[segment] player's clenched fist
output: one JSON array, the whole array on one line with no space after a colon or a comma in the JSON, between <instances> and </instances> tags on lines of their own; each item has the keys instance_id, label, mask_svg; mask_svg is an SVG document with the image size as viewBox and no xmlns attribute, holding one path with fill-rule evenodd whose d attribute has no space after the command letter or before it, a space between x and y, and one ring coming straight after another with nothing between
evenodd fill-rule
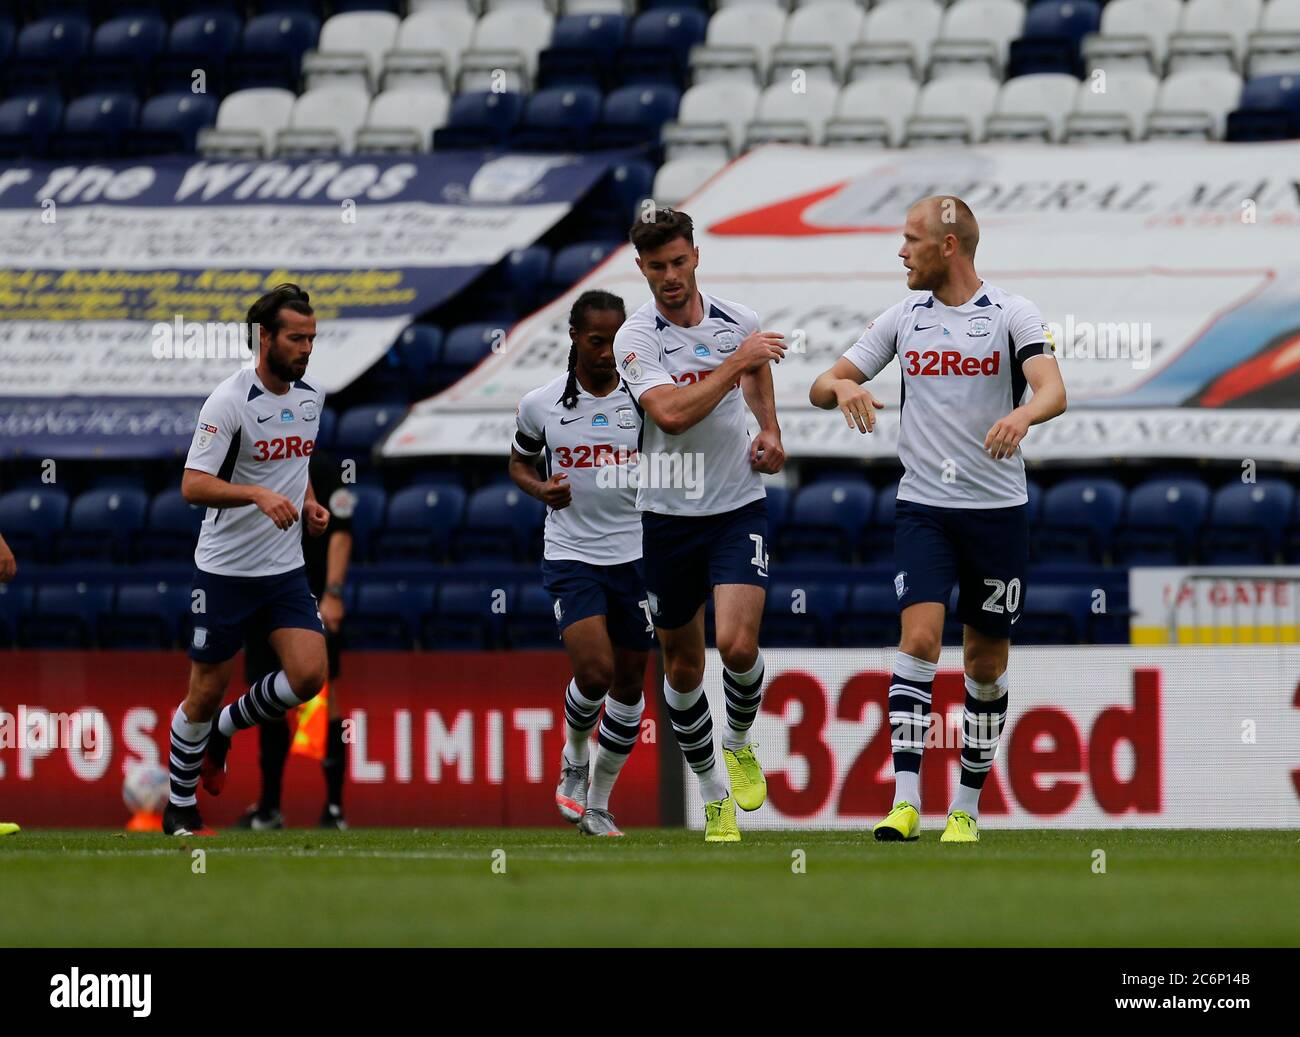
<instances>
[{"instance_id":1,"label":"player's clenched fist","mask_svg":"<svg viewBox=\"0 0 1300 1037\"><path fill-rule=\"evenodd\" d=\"M324 533L329 523L330 515L329 510L316 501L309 500L304 503L303 514L307 532L312 536L319 536Z\"/></svg>"},{"instance_id":2,"label":"player's clenched fist","mask_svg":"<svg viewBox=\"0 0 1300 1037\"><path fill-rule=\"evenodd\" d=\"M869 433L873 431L875 422L875 410L884 408L884 404L878 400L865 388L849 379L841 379L833 384L838 407L845 416L850 428L856 427L860 433Z\"/></svg>"},{"instance_id":3,"label":"player's clenched fist","mask_svg":"<svg viewBox=\"0 0 1300 1037\"><path fill-rule=\"evenodd\" d=\"M556 473L541 486L540 499L553 510L560 510L568 506L572 499L572 492L565 473Z\"/></svg>"},{"instance_id":4,"label":"player's clenched fist","mask_svg":"<svg viewBox=\"0 0 1300 1037\"><path fill-rule=\"evenodd\" d=\"M745 373L757 370L767 363L772 362L779 363L786 353L781 333L766 331L754 331L744 339L734 354L736 361Z\"/></svg>"},{"instance_id":5,"label":"player's clenched fist","mask_svg":"<svg viewBox=\"0 0 1300 1037\"><path fill-rule=\"evenodd\" d=\"M1017 409L995 423L990 429L986 437L984 448L996 460L1010 458L1027 433L1030 423L1027 416Z\"/></svg>"},{"instance_id":6,"label":"player's clenched fist","mask_svg":"<svg viewBox=\"0 0 1300 1037\"><path fill-rule=\"evenodd\" d=\"M298 511L287 497L265 488L260 488L255 501L258 508L272 520L279 529L287 531L298 519Z\"/></svg>"}]
</instances>

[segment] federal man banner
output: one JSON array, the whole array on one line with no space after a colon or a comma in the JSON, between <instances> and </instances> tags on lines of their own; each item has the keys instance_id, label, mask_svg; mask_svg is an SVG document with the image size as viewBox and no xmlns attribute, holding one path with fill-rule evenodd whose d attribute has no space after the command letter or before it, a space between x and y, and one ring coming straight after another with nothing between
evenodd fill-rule
<instances>
[{"instance_id":1,"label":"federal man banner","mask_svg":"<svg viewBox=\"0 0 1300 1037\"><path fill-rule=\"evenodd\" d=\"M756 308L764 328L784 333L790 352L774 373L785 446L792 455L885 457L896 455L900 377L895 363L873 381L873 391L888 404L872 437L849 431L841 414L810 408L807 387L883 310L907 294L899 248L906 209L923 196L952 192L969 202L982 226L975 267L986 280L1036 303L1053 333L1070 398L1070 411L1029 435L1023 448L1030 459L1080 460L1119 457L1208 457L1292 460L1300 455L1300 195L1296 188L1299 144L1193 144L1159 143L1075 147L1008 145L893 151L772 146L752 151L726 168L681 207L693 216L700 253L699 283L708 293ZM514 328L503 349L446 392L418 406L384 445L389 456L500 451L519 396L563 370L568 349L566 315L577 292L598 287L622 295L631 311L649 297L629 246L622 248L568 293Z\"/></svg>"},{"instance_id":2,"label":"federal man banner","mask_svg":"<svg viewBox=\"0 0 1300 1037\"><path fill-rule=\"evenodd\" d=\"M133 162L18 165L0 171L0 451L59 456L95 451L123 456L164 456L188 443L198 402L247 358L244 318L251 302L279 281L297 281L309 291L321 326L311 364L312 381L328 393L344 388L381 357L412 318L450 298L513 249L533 243L570 210L606 170L604 158L561 156L450 155L299 161L198 161L180 158ZM166 411L184 399L190 415L178 432Z\"/></svg>"}]
</instances>

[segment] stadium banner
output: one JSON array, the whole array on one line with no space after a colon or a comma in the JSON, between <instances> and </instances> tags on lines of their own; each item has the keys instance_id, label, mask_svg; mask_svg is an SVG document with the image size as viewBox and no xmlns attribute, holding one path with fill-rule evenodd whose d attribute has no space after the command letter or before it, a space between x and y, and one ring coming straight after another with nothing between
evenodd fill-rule
<instances>
[{"instance_id":1,"label":"stadium banner","mask_svg":"<svg viewBox=\"0 0 1300 1037\"><path fill-rule=\"evenodd\" d=\"M896 151L775 145L757 149L732 162L681 207L693 216L700 253L699 282L706 292L756 308L764 328L784 333L790 352L773 371L785 446L792 456L893 457L897 451L900 373L893 363L871 384L886 406L871 437L849 429L840 413L815 410L807 401L808 388L882 311L907 294L899 250L905 210L917 199L940 192L958 194L971 205L982 227L976 265L984 279L1035 302L1053 335L1071 402L1067 414L1031 431L1023 447L1029 460L1088 460L1118 457L1208 457L1292 460L1300 453L1300 262L1293 244L1300 225L1300 199L1289 172L1300 159L1300 142L1251 144L1248 156L1235 144L1154 142L1067 149L1014 144ZM564 369L568 349L567 314L578 292L599 287L623 296L630 312L650 297L626 245L571 290L515 327L501 350L452 387L418 406L385 442L385 454L501 453L511 413L520 396Z\"/></svg>"},{"instance_id":2,"label":"stadium banner","mask_svg":"<svg viewBox=\"0 0 1300 1037\"><path fill-rule=\"evenodd\" d=\"M1134 645L1300 643L1300 566L1203 566L1199 567L1136 567L1129 570L1130 636Z\"/></svg>"},{"instance_id":3,"label":"stadium banner","mask_svg":"<svg viewBox=\"0 0 1300 1037\"><path fill-rule=\"evenodd\" d=\"M562 218L605 172L609 159L598 156L506 156L454 153L418 156L258 161L210 161L181 158L77 164L39 163L7 166L0 176L0 453L66 457L92 446L120 456L168 456L187 447L198 405L217 383L247 361L248 330L242 325L251 302L276 283L295 280L309 291L321 325L310 368L313 382L328 393L345 387L383 355L411 320L448 299L512 250L533 243ZM159 412L182 406L187 401L190 416L182 435ZM80 400L94 400L100 409L93 420Z\"/></svg>"},{"instance_id":4,"label":"stadium banner","mask_svg":"<svg viewBox=\"0 0 1300 1037\"><path fill-rule=\"evenodd\" d=\"M1010 664L1009 715L981 800L981 828L1272 828L1300 826L1300 645L1268 647L1013 647ZM893 780L887 700L894 649L848 650L765 650L767 690L752 734L768 781L768 801L760 810L739 817L741 828L838 828L864 831L885 815L892 804ZM933 690L933 721L920 776L925 828L940 829L959 779L960 736L965 692L960 647L944 648ZM720 660L710 651L705 684L715 717L722 717ZM688 774L684 782L688 826L704 827L697 780Z\"/></svg>"},{"instance_id":5,"label":"stadium banner","mask_svg":"<svg viewBox=\"0 0 1300 1037\"><path fill-rule=\"evenodd\" d=\"M563 652L504 653L344 652L341 677L329 687L342 706L349 760L344 805L353 825L474 827L563 825L553 801L564 738L564 692L572 670ZM123 776L141 762L167 766L170 720L186 688L189 661L180 653L11 651L5 654L6 680L0 694L0 798L5 814L28 826L123 826L129 818L122 800ZM659 697L647 677L642 737L621 773L613 802L620 824L648 826L660 824ZM228 785L220 799L200 795L205 820L219 827L232 824L259 793L259 736L250 730L235 738L230 755ZM291 753L286 768L282 809L289 825L315 825L325 797L320 765L304 756ZM245 689L237 678L226 694L227 703Z\"/></svg>"}]
</instances>

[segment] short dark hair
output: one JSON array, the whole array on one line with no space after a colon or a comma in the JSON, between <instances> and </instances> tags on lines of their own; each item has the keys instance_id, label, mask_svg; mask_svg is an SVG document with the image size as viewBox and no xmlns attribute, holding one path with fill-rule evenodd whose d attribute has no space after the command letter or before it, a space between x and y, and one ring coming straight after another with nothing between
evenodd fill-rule
<instances>
[{"instance_id":1,"label":"short dark hair","mask_svg":"<svg viewBox=\"0 0 1300 1037\"><path fill-rule=\"evenodd\" d=\"M680 237L685 239L688 245L694 247L693 232L693 222L689 214L668 208L660 208L654 210L648 219L635 221L628 235L631 243L639 254L645 251L657 249Z\"/></svg>"},{"instance_id":2,"label":"short dark hair","mask_svg":"<svg viewBox=\"0 0 1300 1037\"><path fill-rule=\"evenodd\" d=\"M281 283L257 299L248 309L247 320L249 325L250 347L254 352L258 347L258 342L254 340L256 326L265 327L273 338L281 328L280 313L281 309L287 309L305 316L311 316L315 313L310 305L310 295L295 283Z\"/></svg>"}]
</instances>

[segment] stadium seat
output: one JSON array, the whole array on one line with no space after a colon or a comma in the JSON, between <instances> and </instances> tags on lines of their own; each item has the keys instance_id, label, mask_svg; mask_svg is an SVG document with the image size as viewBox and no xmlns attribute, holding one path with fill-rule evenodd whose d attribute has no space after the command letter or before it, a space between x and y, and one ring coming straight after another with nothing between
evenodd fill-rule
<instances>
[{"instance_id":1,"label":"stadium seat","mask_svg":"<svg viewBox=\"0 0 1300 1037\"><path fill-rule=\"evenodd\" d=\"M0 496L0 531L16 557L44 561L49 559L58 534L64 529L69 508L69 497L62 489L41 486L10 491Z\"/></svg>"},{"instance_id":2,"label":"stadium seat","mask_svg":"<svg viewBox=\"0 0 1300 1037\"><path fill-rule=\"evenodd\" d=\"M643 84L622 87L613 91L605 99L592 140L593 147L607 149L641 147L657 144L662 126L677 114L681 98L676 88L661 84Z\"/></svg>"},{"instance_id":3,"label":"stadium seat","mask_svg":"<svg viewBox=\"0 0 1300 1037\"><path fill-rule=\"evenodd\" d=\"M1286 75L1263 76L1249 80L1243 88L1239 109L1229 113L1225 138L1230 141L1280 140L1300 137L1300 75Z\"/></svg>"},{"instance_id":4,"label":"stadium seat","mask_svg":"<svg viewBox=\"0 0 1300 1037\"><path fill-rule=\"evenodd\" d=\"M193 624L191 606L191 586L184 582L125 582L118 586L114 608L99 617L99 642L104 648L121 649L168 649L189 643Z\"/></svg>"},{"instance_id":5,"label":"stadium seat","mask_svg":"<svg viewBox=\"0 0 1300 1037\"><path fill-rule=\"evenodd\" d=\"M769 82L790 93L791 73L802 70L811 83L814 78L837 83L843 79L846 71L850 46L860 38L864 17L863 9L849 0L817 0L792 12L787 20L783 40L773 50Z\"/></svg>"},{"instance_id":6,"label":"stadium seat","mask_svg":"<svg viewBox=\"0 0 1300 1037\"><path fill-rule=\"evenodd\" d=\"M765 479L766 505L768 530L767 539L770 546L779 543L782 531L788 518L792 491L788 486L775 484Z\"/></svg>"},{"instance_id":7,"label":"stadium seat","mask_svg":"<svg viewBox=\"0 0 1300 1037\"><path fill-rule=\"evenodd\" d=\"M215 123L218 110L217 101L212 97L187 91L164 94L152 98L145 104L141 113L138 128L132 133L127 149L134 155L193 153L199 132Z\"/></svg>"},{"instance_id":8,"label":"stadium seat","mask_svg":"<svg viewBox=\"0 0 1300 1037\"><path fill-rule=\"evenodd\" d=\"M1115 529L1123 514L1125 495L1124 488L1114 480L1073 478L1054 485L1044 496L1041 516L1032 537L1036 558L1045 562L1103 562L1112 546Z\"/></svg>"},{"instance_id":9,"label":"stadium seat","mask_svg":"<svg viewBox=\"0 0 1300 1037\"><path fill-rule=\"evenodd\" d=\"M1282 548L1284 532L1291 518L1297 495L1293 487L1283 479L1267 478L1253 484L1233 483L1224 486L1214 493L1206 528L1201 539L1201 557L1204 563L1214 565L1273 564Z\"/></svg>"},{"instance_id":10,"label":"stadium seat","mask_svg":"<svg viewBox=\"0 0 1300 1037\"><path fill-rule=\"evenodd\" d=\"M503 147L522 113L525 98L519 93L496 93L489 91L462 93L453 100L446 125L434 132L433 145L435 151L464 148L490 148Z\"/></svg>"},{"instance_id":11,"label":"stadium seat","mask_svg":"<svg viewBox=\"0 0 1300 1037\"><path fill-rule=\"evenodd\" d=\"M321 410L320 423L316 441L316 451L324 451L333 447L337 425L337 415L333 408L327 406Z\"/></svg>"},{"instance_id":12,"label":"stadium seat","mask_svg":"<svg viewBox=\"0 0 1300 1037\"><path fill-rule=\"evenodd\" d=\"M1099 33L1085 38L1082 49L1089 74L1097 67L1104 67L1109 71L1141 71L1159 74L1163 71L1168 52L1169 39L1176 30L1185 9L1184 0L1111 0L1103 7Z\"/></svg>"},{"instance_id":13,"label":"stadium seat","mask_svg":"<svg viewBox=\"0 0 1300 1037\"><path fill-rule=\"evenodd\" d=\"M1107 72L1104 92L1096 90L1091 79L1078 83L1074 109L1066 118L1065 141L1070 143L1088 140L1141 140L1145 136L1147 119L1154 106L1160 81L1154 75L1144 72Z\"/></svg>"},{"instance_id":14,"label":"stadium seat","mask_svg":"<svg viewBox=\"0 0 1300 1037\"><path fill-rule=\"evenodd\" d=\"M231 85L238 89L273 88L297 91L303 54L316 45L320 31L320 22L313 14L300 11L285 11L260 15L249 20L245 25L239 50L229 63Z\"/></svg>"},{"instance_id":15,"label":"stadium seat","mask_svg":"<svg viewBox=\"0 0 1300 1037\"><path fill-rule=\"evenodd\" d=\"M122 90L139 94L152 79L153 63L167 50L168 26L158 14L145 12L123 14L100 23L93 35L90 51L78 70L81 89L88 92Z\"/></svg>"},{"instance_id":16,"label":"stadium seat","mask_svg":"<svg viewBox=\"0 0 1300 1037\"><path fill-rule=\"evenodd\" d=\"M538 54L538 88L565 86L586 86L601 90L607 89L612 82L613 64L627 30L627 20L620 14L591 13L593 14L562 16L555 24L549 47Z\"/></svg>"},{"instance_id":17,"label":"stadium seat","mask_svg":"<svg viewBox=\"0 0 1300 1037\"><path fill-rule=\"evenodd\" d=\"M794 495L780 549L781 559L806 561L816 559L847 561L851 559L865 527L871 520L875 503L874 491L868 484L827 481L805 486Z\"/></svg>"},{"instance_id":18,"label":"stadium seat","mask_svg":"<svg viewBox=\"0 0 1300 1037\"><path fill-rule=\"evenodd\" d=\"M931 46L938 34L945 9L934 0L897 0L873 8L866 16L861 29L860 41L850 47L846 76L850 80L880 76L902 76L918 81L924 78L928 66Z\"/></svg>"},{"instance_id":19,"label":"stadium seat","mask_svg":"<svg viewBox=\"0 0 1300 1037\"><path fill-rule=\"evenodd\" d=\"M1020 38L1011 41L1007 71L1010 77L1034 73L1055 72L1081 76L1083 71L1080 50L1084 37L1099 30L1100 22L1100 5L1090 0L1041 0L1028 9Z\"/></svg>"},{"instance_id":20,"label":"stadium seat","mask_svg":"<svg viewBox=\"0 0 1300 1037\"><path fill-rule=\"evenodd\" d=\"M157 91L191 90L195 82L194 71L201 68L207 91L219 97L224 91L228 75L228 62L239 48L243 26L241 18L231 10L209 9L180 17L171 27L165 53L157 57L154 64L154 86Z\"/></svg>"},{"instance_id":21,"label":"stadium seat","mask_svg":"<svg viewBox=\"0 0 1300 1037\"><path fill-rule=\"evenodd\" d=\"M1300 0L1267 0L1257 29L1249 34L1247 41L1246 75L1251 77L1275 74L1300 74Z\"/></svg>"},{"instance_id":22,"label":"stadium seat","mask_svg":"<svg viewBox=\"0 0 1300 1037\"><path fill-rule=\"evenodd\" d=\"M19 583L0 584L0 647L7 648L12 647L18 642L20 621L22 617L31 613L33 608L34 592L33 586Z\"/></svg>"},{"instance_id":23,"label":"stadium seat","mask_svg":"<svg viewBox=\"0 0 1300 1037\"><path fill-rule=\"evenodd\" d=\"M426 152L431 148L433 132L446 123L451 103L449 96L441 91L413 86L403 86L388 89L376 96L371 103L364 124L356 134L355 149L359 154Z\"/></svg>"},{"instance_id":24,"label":"stadium seat","mask_svg":"<svg viewBox=\"0 0 1300 1037\"><path fill-rule=\"evenodd\" d=\"M372 555L377 562L399 561L405 559L441 561L446 557L453 533L459 526L465 507L465 493L456 485L414 485L398 491L390 497L383 529L373 537Z\"/></svg>"},{"instance_id":25,"label":"stadium seat","mask_svg":"<svg viewBox=\"0 0 1300 1037\"><path fill-rule=\"evenodd\" d=\"M417 395L424 393L433 383L436 370L441 361L443 338L442 330L436 325L421 323L412 323L399 335L396 345L397 352L411 385Z\"/></svg>"},{"instance_id":26,"label":"stadium seat","mask_svg":"<svg viewBox=\"0 0 1300 1037\"><path fill-rule=\"evenodd\" d=\"M866 144L881 146L900 146L904 139L906 121L914 111L920 88L909 78L891 78L873 77L848 83L839 93L835 103L834 114L825 126L825 143L829 146L855 146Z\"/></svg>"},{"instance_id":27,"label":"stadium seat","mask_svg":"<svg viewBox=\"0 0 1300 1037\"><path fill-rule=\"evenodd\" d=\"M541 89L528 97L520 123L512 133L510 141L511 147L518 150L546 150L561 151L584 150L589 146L591 132L600 115L602 95L595 88L578 86Z\"/></svg>"},{"instance_id":28,"label":"stadium seat","mask_svg":"<svg viewBox=\"0 0 1300 1037\"><path fill-rule=\"evenodd\" d=\"M1171 74L1193 68L1216 68L1239 72L1244 66L1248 36L1261 20L1263 0L1187 0L1178 30L1170 37L1167 70Z\"/></svg>"},{"instance_id":29,"label":"stadium seat","mask_svg":"<svg viewBox=\"0 0 1300 1037\"><path fill-rule=\"evenodd\" d=\"M767 76L773 52L783 37L787 16L783 8L774 3L759 5L746 4L719 9L708 22L705 42L693 48L689 59L692 78L695 86L717 81L738 81L758 88L767 83Z\"/></svg>"},{"instance_id":30,"label":"stadium seat","mask_svg":"<svg viewBox=\"0 0 1300 1037\"><path fill-rule=\"evenodd\" d=\"M1116 534L1115 545L1116 560L1127 565L1177 565L1191 562L1196 543L1209 511L1210 491L1201 481L1189 479L1159 479L1148 481L1130 491L1124 522Z\"/></svg>"},{"instance_id":31,"label":"stadium seat","mask_svg":"<svg viewBox=\"0 0 1300 1037\"><path fill-rule=\"evenodd\" d=\"M652 194L655 166L645 158L630 156L615 161L590 195L586 203L590 230L594 236L608 230L610 236L625 239L628 228L639 213L641 202Z\"/></svg>"},{"instance_id":32,"label":"stadium seat","mask_svg":"<svg viewBox=\"0 0 1300 1037\"><path fill-rule=\"evenodd\" d=\"M883 488L877 493L874 514L870 523L864 526L859 542L859 552L865 562L891 562L894 556L897 491L897 483Z\"/></svg>"},{"instance_id":33,"label":"stadium seat","mask_svg":"<svg viewBox=\"0 0 1300 1037\"><path fill-rule=\"evenodd\" d=\"M40 158L46 155L51 140L62 123L64 111L63 102L54 96L22 96L0 102L0 158Z\"/></svg>"},{"instance_id":34,"label":"stadium seat","mask_svg":"<svg viewBox=\"0 0 1300 1037\"><path fill-rule=\"evenodd\" d=\"M384 56L381 85L384 89L407 88L411 87L449 93L456 83L461 52L470 47L477 18L462 6L442 4L414 12L404 19L399 27L394 47Z\"/></svg>"},{"instance_id":35,"label":"stadium seat","mask_svg":"<svg viewBox=\"0 0 1300 1037\"><path fill-rule=\"evenodd\" d=\"M505 285L511 297L511 302L516 313L526 314L537 308L543 301L541 294L553 261L553 255L550 249L543 245L533 245L513 250L507 255L503 266Z\"/></svg>"},{"instance_id":36,"label":"stadium seat","mask_svg":"<svg viewBox=\"0 0 1300 1037\"><path fill-rule=\"evenodd\" d=\"M510 609L511 586L487 582L445 581L438 587L436 613L423 624L421 648L432 651L489 649L498 643L504 614L499 609Z\"/></svg>"},{"instance_id":37,"label":"stadium seat","mask_svg":"<svg viewBox=\"0 0 1300 1037\"><path fill-rule=\"evenodd\" d=\"M728 163L724 157L711 155L688 155L665 162L656 172L653 188L653 197L658 204L674 207L679 207L711 177L721 170Z\"/></svg>"},{"instance_id":38,"label":"stadium seat","mask_svg":"<svg viewBox=\"0 0 1300 1037\"><path fill-rule=\"evenodd\" d=\"M539 51L552 36L554 20L551 14L542 7L522 4L489 11L477 22L471 48L462 52L457 89L461 94L479 91L515 92L528 90L535 77Z\"/></svg>"},{"instance_id":39,"label":"stadium seat","mask_svg":"<svg viewBox=\"0 0 1300 1037\"><path fill-rule=\"evenodd\" d=\"M749 81L730 79L714 79L691 86L682 96L676 119L663 127L661 139L668 159L704 152L727 158L738 154L742 145L746 125L753 119L758 106L759 88Z\"/></svg>"},{"instance_id":40,"label":"stadium seat","mask_svg":"<svg viewBox=\"0 0 1300 1037\"><path fill-rule=\"evenodd\" d=\"M1024 592L1024 598L1020 606L1021 617L1014 629L1014 641L1023 644L1050 644L1065 645L1091 643L1092 590L1086 586L1044 585L1031 583Z\"/></svg>"},{"instance_id":41,"label":"stadium seat","mask_svg":"<svg viewBox=\"0 0 1300 1037\"><path fill-rule=\"evenodd\" d=\"M353 85L318 86L306 91L297 98L290 116L289 126L276 135L276 154L281 157L307 157L352 153L357 131L364 125L370 106L369 94Z\"/></svg>"},{"instance_id":42,"label":"stadium seat","mask_svg":"<svg viewBox=\"0 0 1300 1037\"><path fill-rule=\"evenodd\" d=\"M831 82L818 79L808 79L804 93L793 92L788 82L775 82L761 93L754 119L746 127L745 150L762 143L785 142L808 144L821 144L824 138L826 124L832 115L839 89Z\"/></svg>"},{"instance_id":43,"label":"stadium seat","mask_svg":"<svg viewBox=\"0 0 1300 1037\"><path fill-rule=\"evenodd\" d=\"M1234 72L1222 69L1196 69L1172 74L1160 82L1154 108L1147 121L1147 138L1184 138L1221 140L1225 133L1227 114L1238 106L1242 90L1242 79Z\"/></svg>"},{"instance_id":44,"label":"stadium seat","mask_svg":"<svg viewBox=\"0 0 1300 1037\"><path fill-rule=\"evenodd\" d=\"M776 647L825 647L832 643L834 633L848 605L848 586L839 582L822 582L799 584L788 582L773 582L766 597L762 623L764 643Z\"/></svg>"},{"instance_id":45,"label":"stadium seat","mask_svg":"<svg viewBox=\"0 0 1300 1037\"><path fill-rule=\"evenodd\" d=\"M72 503L65 528L58 537L58 554L61 561L92 559L120 561L127 561L136 536L144 529L149 500L143 491L127 489L98 489L80 494Z\"/></svg>"},{"instance_id":46,"label":"stadium seat","mask_svg":"<svg viewBox=\"0 0 1300 1037\"><path fill-rule=\"evenodd\" d=\"M615 66L618 82L624 85L648 83L664 83L680 90L685 87L691 49L704 40L708 16L700 10L687 7L669 7L643 11L631 24L625 46L619 50Z\"/></svg>"},{"instance_id":47,"label":"stadium seat","mask_svg":"<svg viewBox=\"0 0 1300 1037\"><path fill-rule=\"evenodd\" d=\"M61 90L61 82L71 80L90 47L92 35L90 22L83 14L70 13L56 14L27 23L19 33L10 59L5 62L5 72L11 94L22 96L22 92L41 86L58 94Z\"/></svg>"},{"instance_id":48,"label":"stadium seat","mask_svg":"<svg viewBox=\"0 0 1300 1037\"><path fill-rule=\"evenodd\" d=\"M504 343L509 329L493 322L477 322L458 326L451 330L444 341L440 378L446 382L461 377L483 360L495 348L500 348Z\"/></svg>"},{"instance_id":49,"label":"stadium seat","mask_svg":"<svg viewBox=\"0 0 1300 1037\"><path fill-rule=\"evenodd\" d=\"M177 488L161 491L150 501L146 528L138 537L135 546L135 556L144 561L187 560L193 557L201 525L206 513L205 507L189 504Z\"/></svg>"},{"instance_id":50,"label":"stadium seat","mask_svg":"<svg viewBox=\"0 0 1300 1037\"><path fill-rule=\"evenodd\" d=\"M929 144L976 143L983 139L986 119L992 113L999 86L995 80L981 76L961 76L953 75L927 83L920 93L914 115L907 120L905 141L908 145Z\"/></svg>"},{"instance_id":51,"label":"stadium seat","mask_svg":"<svg viewBox=\"0 0 1300 1037\"><path fill-rule=\"evenodd\" d=\"M26 648L66 648L89 649L97 646L99 619L111 609L113 587L105 583L78 582L46 584L36 587L32 612L19 618L19 646Z\"/></svg>"},{"instance_id":52,"label":"stadium seat","mask_svg":"<svg viewBox=\"0 0 1300 1037\"><path fill-rule=\"evenodd\" d=\"M224 98L218 110L216 126L209 130L200 130L197 140L198 151L202 156L211 158L234 157L262 158L270 154L278 133L288 127L296 96L287 89L263 88L236 91Z\"/></svg>"},{"instance_id":53,"label":"stadium seat","mask_svg":"<svg viewBox=\"0 0 1300 1037\"><path fill-rule=\"evenodd\" d=\"M1042 73L1021 76L1004 82L998 94L993 114L986 123L986 138L989 142L1036 140L1056 143L1063 139L1067 116L1073 109L1079 85L1075 77L1062 73Z\"/></svg>"},{"instance_id":54,"label":"stadium seat","mask_svg":"<svg viewBox=\"0 0 1300 1037\"><path fill-rule=\"evenodd\" d=\"M485 486L471 494L466 504L462 527L453 535L453 550L458 558L512 557L519 562L537 556L546 508L541 502L523 492L512 484L503 484Z\"/></svg>"},{"instance_id":55,"label":"stadium seat","mask_svg":"<svg viewBox=\"0 0 1300 1037\"><path fill-rule=\"evenodd\" d=\"M846 647L896 647L901 636L897 595L891 583L882 580L880 583L859 583L853 587L847 615L840 621L836 644Z\"/></svg>"},{"instance_id":56,"label":"stadium seat","mask_svg":"<svg viewBox=\"0 0 1300 1037\"><path fill-rule=\"evenodd\" d=\"M65 110L61 131L53 140L50 147L52 154L60 157L85 159L115 157L122 153L128 134L137 126L140 104L132 94L121 92L106 92L85 95L70 102Z\"/></svg>"},{"instance_id":57,"label":"stadium seat","mask_svg":"<svg viewBox=\"0 0 1300 1037\"><path fill-rule=\"evenodd\" d=\"M1008 58L1010 43L1021 34L1025 17L1025 5L1016 0L958 0L944 12L938 35L931 49L928 78L935 79L950 75L987 74L1001 80Z\"/></svg>"},{"instance_id":58,"label":"stadium seat","mask_svg":"<svg viewBox=\"0 0 1300 1037\"><path fill-rule=\"evenodd\" d=\"M378 90L385 54L395 48L401 19L390 11L372 10L336 13L322 24L316 49L306 54L302 62L303 79L308 90L328 86L350 86L372 93Z\"/></svg>"},{"instance_id":59,"label":"stadium seat","mask_svg":"<svg viewBox=\"0 0 1300 1037\"><path fill-rule=\"evenodd\" d=\"M556 649L562 646L555 616L553 599L539 583L529 583L518 587L504 625L508 648L516 650L535 650Z\"/></svg>"},{"instance_id":60,"label":"stadium seat","mask_svg":"<svg viewBox=\"0 0 1300 1037\"><path fill-rule=\"evenodd\" d=\"M346 455L353 450L368 455L380 441L400 419L405 407L382 404L352 407L340 417L335 439L335 452Z\"/></svg>"},{"instance_id":61,"label":"stadium seat","mask_svg":"<svg viewBox=\"0 0 1300 1037\"><path fill-rule=\"evenodd\" d=\"M549 281L555 295L566 290L600 264L619 246L611 242L582 242L562 248L556 253L549 276Z\"/></svg>"},{"instance_id":62,"label":"stadium seat","mask_svg":"<svg viewBox=\"0 0 1300 1037\"><path fill-rule=\"evenodd\" d=\"M369 581L358 586L354 608L349 612L343 632L346 646L352 650L410 650L416 646L423 625L434 612L435 586L429 582L399 580L395 581Z\"/></svg>"}]
</instances>

